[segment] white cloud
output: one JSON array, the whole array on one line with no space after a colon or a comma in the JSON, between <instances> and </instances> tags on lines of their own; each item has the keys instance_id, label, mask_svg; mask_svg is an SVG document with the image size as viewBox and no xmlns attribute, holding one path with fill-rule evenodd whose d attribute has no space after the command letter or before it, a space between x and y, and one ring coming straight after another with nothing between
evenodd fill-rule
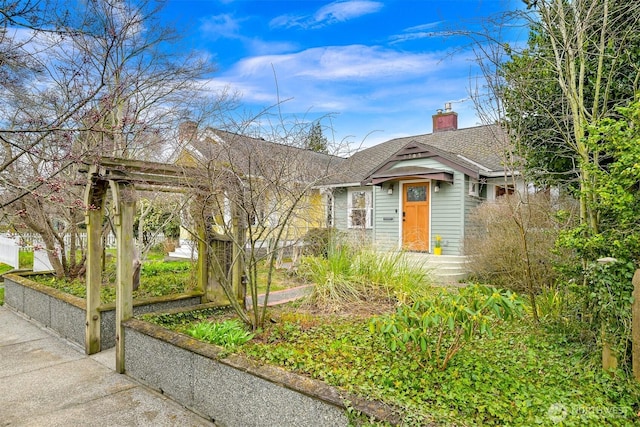
<instances>
[{"instance_id":1,"label":"white cloud","mask_svg":"<svg viewBox=\"0 0 640 427\"><path fill-rule=\"evenodd\" d=\"M348 0L346 1L338 1L330 3L320 8L312 15L299 15L289 14L278 16L270 21L271 28L290 28L294 27L311 28L317 28L338 23L343 22L380 11L384 7L383 2L367 0Z\"/></svg>"},{"instance_id":2,"label":"white cloud","mask_svg":"<svg viewBox=\"0 0 640 427\"><path fill-rule=\"evenodd\" d=\"M230 15L228 14L221 14L219 15L215 15L202 19L201 30L206 33L207 37L213 40L220 38L240 38L240 22Z\"/></svg>"},{"instance_id":3,"label":"white cloud","mask_svg":"<svg viewBox=\"0 0 640 427\"><path fill-rule=\"evenodd\" d=\"M253 75L276 68L280 74L291 77L301 77L324 81L349 80L359 80L363 79L414 76L440 67L437 54L426 54L404 53L377 47L372 47L361 45L350 45L308 49L300 52L280 55L273 55L257 56L240 61L232 72L245 76Z\"/></svg>"},{"instance_id":4,"label":"white cloud","mask_svg":"<svg viewBox=\"0 0 640 427\"><path fill-rule=\"evenodd\" d=\"M315 22L320 23L332 24L338 22L342 22L365 15L378 12L383 7L383 3L375 1L363 0L353 0L349 1L340 1L328 4L319 9L314 15Z\"/></svg>"},{"instance_id":5,"label":"white cloud","mask_svg":"<svg viewBox=\"0 0 640 427\"><path fill-rule=\"evenodd\" d=\"M397 137L431 132L431 115L446 102L466 97L473 56L469 53L449 56L442 52L421 53L401 52L377 46L350 45L308 49L297 52L256 56L243 59L208 83L210 88L227 88L240 93L243 105L260 110L286 99L279 107L283 113L312 117L321 117L328 113L336 113L332 125L339 140L347 136L359 142L366 138L366 146ZM461 127L475 124L468 121L476 120L474 114L465 110L467 102L454 107L460 114Z\"/></svg>"},{"instance_id":6,"label":"white cloud","mask_svg":"<svg viewBox=\"0 0 640 427\"><path fill-rule=\"evenodd\" d=\"M282 28L303 27L307 25L304 23L308 21L308 17L303 15L284 14L272 19L268 25L272 28Z\"/></svg>"},{"instance_id":7,"label":"white cloud","mask_svg":"<svg viewBox=\"0 0 640 427\"><path fill-rule=\"evenodd\" d=\"M430 114L450 100L455 99L466 93L468 82L468 67L463 56L441 61L437 54L418 54L394 52L380 48L367 48L360 46L349 46L320 49L310 49L297 53L261 56L246 59L209 82L209 88L229 88L241 95L243 104L264 108L274 104L279 100L288 100L280 107L286 111L296 113L309 111L338 113L346 119L351 112L378 115L387 119L388 123L371 123L363 125L366 129L384 129L399 121L399 115L415 116L415 111L426 110L422 125L425 133L430 125ZM388 135L376 135L384 139Z\"/></svg>"},{"instance_id":8,"label":"white cloud","mask_svg":"<svg viewBox=\"0 0 640 427\"><path fill-rule=\"evenodd\" d=\"M436 21L415 26L404 29L402 34L395 35L388 37L392 44L397 43L414 40L432 37L438 37L448 35L443 31L433 30L445 22L443 21Z\"/></svg>"},{"instance_id":9,"label":"white cloud","mask_svg":"<svg viewBox=\"0 0 640 427\"><path fill-rule=\"evenodd\" d=\"M438 26L444 22L445 21L434 21L436 22L432 22L415 26L411 27L408 28L404 30L405 33L418 32L420 32L431 29Z\"/></svg>"}]
</instances>

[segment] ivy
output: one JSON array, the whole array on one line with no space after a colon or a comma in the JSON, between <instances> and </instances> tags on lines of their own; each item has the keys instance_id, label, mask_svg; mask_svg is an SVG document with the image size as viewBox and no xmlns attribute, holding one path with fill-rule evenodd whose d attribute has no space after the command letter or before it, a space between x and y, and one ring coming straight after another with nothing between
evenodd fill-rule
<instances>
[{"instance_id":1,"label":"ivy","mask_svg":"<svg viewBox=\"0 0 640 427\"><path fill-rule=\"evenodd\" d=\"M193 337L200 340L222 346L223 347L232 350L252 339L254 335L246 330L246 326L236 319L232 319L221 322L203 321L192 326L186 332Z\"/></svg>"}]
</instances>

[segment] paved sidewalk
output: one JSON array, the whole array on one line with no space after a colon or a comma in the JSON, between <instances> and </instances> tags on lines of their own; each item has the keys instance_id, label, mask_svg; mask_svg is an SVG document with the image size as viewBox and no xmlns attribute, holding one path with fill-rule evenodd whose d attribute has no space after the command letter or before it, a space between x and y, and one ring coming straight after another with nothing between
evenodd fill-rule
<instances>
[{"instance_id":1,"label":"paved sidewalk","mask_svg":"<svg viewBox=\"0 0 640 427\"><path fill-rule=\"evenodd\" d=\"M267 306L272 306L287 303L304 297L310 294L313 289L313 285L304 285L296 287L277 291L271 291L269 294L269 298ZM265 295L263 294L258 295L258 305L263 307L264 303ZM252 301L252 297L247 296L245 300L246 307L251 307Z\"/></svg>"},{"instance_id":2,"label":"paved sidewalk","mask_svg":"<svg viewBox=\"0 0 640 427\"><path fill-rule=\"evenodd\" d=\"M51 332L32 323L4 306L0 306L0 426L109 426L210 426L214 425L171 400L143 386L126 376L114 373L115 353L111 349L89 358L84 352Z\"/></svg>"}]
</instances>

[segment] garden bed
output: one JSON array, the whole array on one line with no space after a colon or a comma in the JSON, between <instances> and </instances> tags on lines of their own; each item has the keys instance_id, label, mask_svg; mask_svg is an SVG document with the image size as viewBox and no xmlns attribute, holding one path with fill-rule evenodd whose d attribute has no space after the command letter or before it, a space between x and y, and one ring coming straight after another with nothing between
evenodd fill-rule
<instances>
[{"instance_id":1,"label":"garden bed","mask_svg":"<svg viewBox=\"0 0 640 427\"><path fill-rule=\"evenodd\" d=\"M395 423L398 419L389 406L362 399L321 382L277 367L255 362L242 355L230 354L220 347L204 343L180 333L137 319L125 321L125 368L128 375L168 396L209 419L226 426L259 426L266 425L289 426L316 425L346 426L351 424L352 415L358 414Z\"/></svg>"},{"instance_id":2,"label":"garden bed","mask_svg":"<svg viewBox=\"0 0 640 427\"><path fill-rule=\"evenodd\" d=\"M86 303L85 299L36 282L30 279L33 273L24 274L8 274L4 276L5 292L4 298L6 305L22 313L43 325L54 330L63 337L84 347L85 343ZM202 292L189 292L178 294L134 300L134 315L180 307L187 307L202 303ZM115 303L102 304L99 310L101 314L101 350L107 349L115 346Z\"/></svg>"},{"instance_id":3,"label":"garden bed","mask_svg":"<svg viewBox=\"0 0 640 427\"><path fill-rule=\"evenodd\" d=\"M638 422L640 386L623 371L611 376L600 369L597 353L588 343L580 341L570 330L559 330L552 324L538 324L528 318L494 324L493 336L475 340L460 351L443 371L434 365L414 346L393 352L377 332L370 329L370 319L384 314L390 307L354 307L352 312L335 314L320 313L298 306L280 306L270 311L267 326L250 341L233 349L239 354L200 342L183 334L200 321L222 322L234 316L228 312L148 314L141 317L153 325L138 320L127 325L127 334L147 335L133 340L157 340L161 343L130 343L127 335L127 345L143 346L127 354L127 373L159 390L174 387L170 394L185 405L214 418L224 412L224 408L209 407L200 382L211 381L241 401L252 387L230 377L199 379L200 373L219 372L228 368L206 366L210 362L240 370L287 387L291 387L278 377L267 377L263 372L289 371L288 375L335 390L336 395L351 402L369 399L384 403L385 415L396 414L400 422L407 425L551 425L561 418L564 426L598 425L630 425ZM178 374L185 381L178 386L170 381L177 373L160 372L172 363L167 353L173 353L172 358L189 361L189 369ZM247 420L231 418L230 425L248 425ZM358 405L351 413L372 414ZM215 360L204 363L189 352ZM268 409L259 406L251 406L258 412ZM330 425L316 422L310 425Z\"/></svg>"}]
</instances>

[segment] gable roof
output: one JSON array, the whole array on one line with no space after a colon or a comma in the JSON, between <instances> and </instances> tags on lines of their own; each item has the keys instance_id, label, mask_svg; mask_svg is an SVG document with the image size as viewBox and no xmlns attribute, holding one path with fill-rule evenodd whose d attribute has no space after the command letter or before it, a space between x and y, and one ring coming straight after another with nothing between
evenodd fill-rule
<instances>
[{"instance_id":1,"label":"gable roof","mask_svg":"<svg viewBox=\"0 0 640 427\"><path fill-rule=\"evenodd\" d=\"M217 129L207 128L201 138L193 138L189 143L192 153L197 156L198 161L207 162L213 161L231 168L244 175L263 176L267 170L272 170L274 165L278 164L283 165L291 169L297 169L297 177L313 181L325 176L340 165L345 159L343 158L290 145L276 143L261 139Z\"/></svg>"},{"instance_id":2,"label":"gable roof","mask_svg":"<svg viewBox=\"0 0 640 427\"><path fill-rule=\"evenodd\" d=\"M472 176L495 176L503 174L505 170L502 159L508 141L504 132L499 125L489 125L393 139L358 152L339 165L339 171L329 179L324 181L325 185L346 184L365 184L375 172L385 171L385 167L400 160L396 156L404 150L416 149L423 152L427 152L452 168L460 170Z\"/></svg>"}]
</instances>

